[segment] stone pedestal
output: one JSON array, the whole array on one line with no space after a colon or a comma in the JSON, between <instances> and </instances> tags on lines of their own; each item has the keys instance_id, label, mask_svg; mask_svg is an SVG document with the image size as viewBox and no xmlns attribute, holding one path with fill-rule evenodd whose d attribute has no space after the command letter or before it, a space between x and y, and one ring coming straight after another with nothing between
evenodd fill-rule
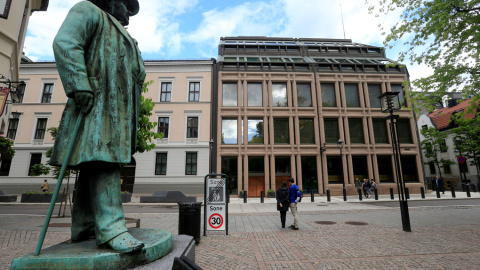
<instances>
[{"instance_id":1,"label":"stone pedestal","mask_svg":"<svg viewBox=\"0 0 480 270\"><path fill-rule=\"evenodd\" d=\"M11 269L106 269L125 269L132 268L152 262L168 254L172 249L172 234L168 231L156 229L130 229L129 232L137 239L145 243L145 247L142 252L125 254L118 253L110 249L97 247L94 240L73 243L67 241L42 250L39 256L35 256L31 254L12 260Z\"/></svg>"}]
</instances>

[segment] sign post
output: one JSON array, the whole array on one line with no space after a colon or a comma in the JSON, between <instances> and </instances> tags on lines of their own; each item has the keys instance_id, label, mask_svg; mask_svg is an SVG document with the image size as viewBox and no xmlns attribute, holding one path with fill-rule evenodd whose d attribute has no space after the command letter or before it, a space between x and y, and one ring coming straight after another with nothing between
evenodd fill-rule
<instances>
[{"instance_id":1,"label":"sign post","mask_svg":"<svg viewBox=\"0 0 480 270\"><path fill-rule=\"evenodd\" d=\"M206 231L225 231L227 236L228 234L228 187L228 176L224 174L209 174L205 176L205 189L204 194L205 198L204 207L204 236L206 236Z\"/></svg>"}]
</instances>

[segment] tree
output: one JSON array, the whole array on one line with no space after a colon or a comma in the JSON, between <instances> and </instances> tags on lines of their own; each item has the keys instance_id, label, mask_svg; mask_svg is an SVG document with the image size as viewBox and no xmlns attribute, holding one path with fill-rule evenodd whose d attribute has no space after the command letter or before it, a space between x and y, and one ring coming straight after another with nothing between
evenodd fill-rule
<instances>
[{"instance_id":1,"label":"tree","mask_svg":"<svg viewBox=\"0 0 480 270\"><path fill-rule=\"evenodd\" d=\"M421 129L420 133L424 136L424 140L421 143L422 149L425 150L425 157L430 160L424 164L428 164L432 161L439 173L439 176L442 177L442 168L444 171L444 167L455 164L453 161L444 159L439 159L439 153L447 151L447 147L445 141L449 134L445 132L438 131L435 127L431 127L426 129Z\"/></svg>"},{"instance_id":2,"label":"tree","mask_svg":"<svg viewBox=\"0 0 480 270\"><path fill-rule=\"evenodd\" d=\"M453 121L456 121L459 126L451 131L454 135L454 142L458 139L462 142L459 144L455 143L456 148L465 156L469 162L471 166L475 166L477 171L480 172L480 113L476 113L476 117L472 118L464 117L463 114L454 118ZM479 177L477 172L477 178Z\"/></svg>"},{"instance_id":3,"label":"tree","mask_svg":"<svg viewBox=\"0 0 480 270\"><path fill-rule=\"evenodd\" d=\"M366 2L375 2L379 4L370 6L370 11L376 13L377 17L381 13L387 14L398 9L403 10L398 23L390 29L390 33L381 32L385 35L384 45L388 48L400 47L398 62L406 60L418 64L424 64L433 69L432 75L412 81L413 86L422 93L411 96L413 102L421 101L428 110L433 110L436 101L448 92L456 90L462 91L464 96L473 95L472 108L480 98L480 70L479 59L480 49L478 45L480 40L480 26L479 22L480 12L480 0L366 0ZM379 27L384 31L383 26Z\"/></svg>"}]
</instances>

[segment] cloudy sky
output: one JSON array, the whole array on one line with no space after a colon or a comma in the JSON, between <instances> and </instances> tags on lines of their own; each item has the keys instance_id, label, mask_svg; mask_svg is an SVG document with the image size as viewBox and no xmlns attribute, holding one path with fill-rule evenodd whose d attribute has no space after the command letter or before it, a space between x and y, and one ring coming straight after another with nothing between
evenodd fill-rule
<instances>
[{"instance_id":1,"label":"cloudy sky","mask_svg":"<svg viewBox=\"0 0 480 270\"><path fill-rule=\"evenodd\" d=\"M398 14L382 15L378 17L368 13L368 6L364 0L268 0L249 1L232 0L140 0L140 13L131 18L128 30L138 41L143 58L147 60L188 59L209 59L217 56L219 38L227 36L258 36L312 38L344 38L351 39L355 42L373 45L382 46L382 37L378 25L383 24L387 30L394 24ZM47 12L34 12L30 20L24 50L27 56L35 61L54 60L51 45L54 37L70 8L81 0L50 0ZM424 74L429 71L423 67L407 65L413 78L417 74ZM396 59L396 50L387 50L387 58ZM342 26L342 11L345 33Z\"/></svg>"}]
</instances>

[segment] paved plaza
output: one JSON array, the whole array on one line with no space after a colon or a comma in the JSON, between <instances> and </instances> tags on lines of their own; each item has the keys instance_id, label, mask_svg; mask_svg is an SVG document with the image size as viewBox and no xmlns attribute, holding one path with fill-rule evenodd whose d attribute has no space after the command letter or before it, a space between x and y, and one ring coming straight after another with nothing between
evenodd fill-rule
<instances>
[{"instance_id":1,"label":"paved plaza","mask_svg":"<svg viewBox=\"0 0 480 270\"><path fill-rule=\"evenodd\" d=\"M419 195L412 195L411 206L416 201L430 202L424 207L409 207L412 232L403 232L398 201L391 201L388 195L381 196L379 202L369 198L359 202L358 197L349 197L347 202L343 202L341 197L332 197L331 202L327 202L325 197L316 197L313 203L307 196L299 206L299 230L282 229L274 199L265 199L265 203L260 203L259 199L251 199L245 204L242 199L232 199L229 205L229 233L227 237L224 232L207 232L207 236L203 237L203 224L201 241L196 247L196 263L204 269L480 269L480 205L462 205L466 196L463 192L457 192L457 200L443 194L441 199L436 199L435 194L427 194L427 199L422 200ZM36 246L45 215L38 215L0 215L0 269L10 269L11 259L33 252ZM126 217L141 218L141 228L159 228L178 233L178 213L127 213ZM52 218L43 248L70 239L70 218ZM288 212L287 225L293 223L292 215ZM480 198L480 193L472 193L472 198ZM449 200L449 205L440 206L445 200Z\"/></svg>"}]
</instances>

